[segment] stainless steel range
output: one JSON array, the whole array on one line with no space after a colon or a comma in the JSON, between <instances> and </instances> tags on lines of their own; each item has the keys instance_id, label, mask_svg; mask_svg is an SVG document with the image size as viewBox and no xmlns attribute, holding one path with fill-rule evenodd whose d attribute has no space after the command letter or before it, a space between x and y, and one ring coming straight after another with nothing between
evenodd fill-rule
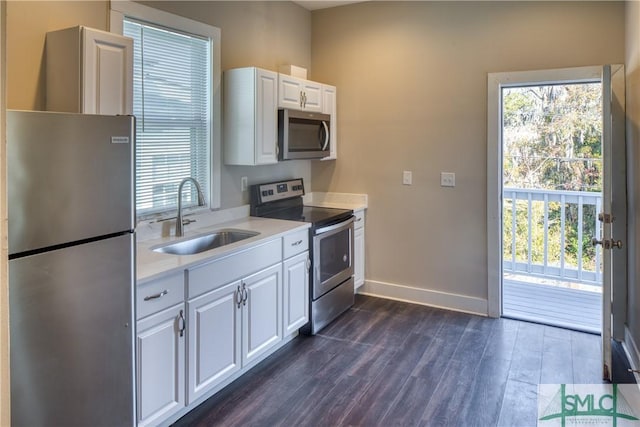
<instances>
[{"instance_id":1,"label":"stainless steel range","mask_svg":"<svg viewBox=\"0 0 640 427\"><path fill-rule=\"evenodd\" d=\"M299 330L307 334L315 334L354 304L353 256L354 238L354 219L353 210L303 206L304 185L302 178L289 180L255 185L251 186L251 215L279 219L307 222L311 223L310 234L310 257L311 261L310 288L310 322Z\"/></svg>"}]
</instances>

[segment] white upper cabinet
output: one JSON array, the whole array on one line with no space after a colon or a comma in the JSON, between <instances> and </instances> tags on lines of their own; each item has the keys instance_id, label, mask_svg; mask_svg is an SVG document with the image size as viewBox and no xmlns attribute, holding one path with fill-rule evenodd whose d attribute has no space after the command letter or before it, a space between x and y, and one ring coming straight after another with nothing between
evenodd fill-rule
<instances>
[{"instance_id":1,"label":"white upper cabinet","mask_svg":"<svg viewBox=\"0 0 640 427\"><path fill-rule=\"evenodd\" d=\"M321 160L333 160L337 159L337 91L335 86L326 85L322 85L323 109L322 113L330 115L330 155Z\"/></svg>"},{"instance_id":2,"label":"white upper cabinet","mask_svg":"<svg viewBox=\"0 0 640 427\"><path fill-rule=\"evenodd\" d=\"M260 165L277 163L277 128L278 120L277 113L278 77L277 73L253 67L228 70L224 74L224 149L225 163L231 165Z\"/></svg>"},{"instance_id":3,"label":"white upper cabinet","mask_svg":"<svg viewBox=\"0 0 640 427\"><path fill-rule=\"evenodd\" d=\"M80 26L47 33L46 46L46 110L56 111L111 115L122 114L132 114L133 108L133 40L128 37Z\"/></svg>"},{"instance_id":4,"label":"white upper cabinet","mask_svg":"<svg viewBox=\"0 0 640 427\"><path fill-rule=\"evenodd\" d=\"M306 80L283 74L279 74L278 91L278 107L314 112L323 112L323 107L322 84Z\"/></svg>"}]
</instances>

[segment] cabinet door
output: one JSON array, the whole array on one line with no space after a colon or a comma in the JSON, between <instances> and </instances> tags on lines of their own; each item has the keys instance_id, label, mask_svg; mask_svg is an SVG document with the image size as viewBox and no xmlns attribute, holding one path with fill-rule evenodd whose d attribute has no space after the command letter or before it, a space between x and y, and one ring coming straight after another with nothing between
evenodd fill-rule
<instances>
[{"instance_id":1,"label":"cabinet door","mask_svg":"<svg viewBox=\"0 0 640 427\"><path fill-rule=\"evenodd\" d=\"M284 263L283 293L284 299L284 336L290 335L307 323L309 314L309 259L308 252L305 252L286 260Z\"/></svg>"},{"instance_id":2,"label":"cabinet door","mask_svg":"<svg viewBox=\"0 0 640 427\"><path fill-rule=\"evenodd\" d=\"M243 339L242 354L243 366L257 359L269 349L282 340L282 282L281 278L282 264L280 263L246 278L241 283L246 297L242 314Z\"/></svg>"},{"instance_id":3,"label":"cabinet door","mask_svg":"<svg viewBox=\"0 0 640 427\"><path fill-rule=\"evenodd\" d=\"M323 110L323 103L322 84L314 82L308 81L303 82L303 91L304 95L303 108L305 111L322 112Z\"/></svg>"},{"instance_id":4,"label":"cabinet door","mask_svg":"<svg viewBox=\"0 0 640 427\"><path fill-rule=\"evenodd\" d=\"M82 89L82 113L110 115L123 114L128 115L132 114L133 98L133 40L127 37L87 28L83 28Z\"/></svg>"},{"instance_id":5,"label":"cabinet door","mask_svg":"<svg viewBox=\"0 0 640 427\"><path fill-rule=\"evenodd\" d=\"M365 256L365 243L364 226L359 228L355 229L354 236L354 285L356 289L364 284Z\"/></svg>"},{"instance_id":6,"label":"cabinet door","mask_svg":"<svg viewBox=\"0 0 640 427\"><path fill-rule=\"evenodd\" d=\"M184 324L184 304L179 304L137 322L136 352L137 374L137 416L138 426L156 424L185 406L185 337L180 335L180 329Z\"/></svg>"},{"instance_id":7,"label":"cabinet door","mask_svg":"<svg viewBox=\"0 0 640 427\"><path fill-rule=\"evenodd\" d=\"M188 322L188 403L192 402L241 369L241 343L240 338L241 326L241 311L238 307L237 300L241 298L237 291L240 285L238 281L205 294L187 302Z\"/></svg>"},{"instance_id":8,"label":"cabinet door","mask_svg":"<svg viewBox=\"0 0 640 427\"><path fill-rule=\"evenodd\" d=\"M278 91L278 108L289 108L297 110L302 110L314 112L323 112L323 103L322 84L289 76L283 74L279 74Z\"/></svg>"},{"instance_id":9,"label":"cabinet door","mask_svg":"<svg viewBox=\"0 0 640 427\"><path fill-rule=\"evenodd\" d=\"M278 108L289 108L299 110L303 109L302 100L302 94L303 88L302 81L294 77L286 75L279 74L278 93Z\"/></svg>"},{"instance_id":10,"label":"cabinet door","mask_svg":"<svg viewBox=\"0 0 640 427\"><path fill-rule=\"evenodd\" d=\"M330 127L330 155L321 160L332 160L337 159L337 108L336 89L334 86L324 85L322 87L323 102L322 106L323 106L322 112L325 114L329 114L331 118Z\"/></svg>"},{"instance_id":11,"label":"cabinet door","mask_svg":"<svg viewBox=\"0 0 640 427\"><path fill-rule=\"evenodd\" d=\"M255 164L270 164L277 163L277 126L278 122L277 109L277 89L278 85L277 74L269 71L257 69L256 82L257 96L256 115L257 113L256 127Z\"/></svg>"}]
</instances>

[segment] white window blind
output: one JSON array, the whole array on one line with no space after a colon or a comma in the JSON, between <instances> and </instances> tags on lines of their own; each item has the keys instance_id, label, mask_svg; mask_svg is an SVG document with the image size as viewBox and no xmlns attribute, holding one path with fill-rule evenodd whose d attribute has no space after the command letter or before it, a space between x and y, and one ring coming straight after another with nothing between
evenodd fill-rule
<instances>
[{"instance_id":1,"label":"white window blind","mask_svg":"<svg viewBox=\"0 0 640 427\"><path fill-rule=\"evenodd\" d=\"M136 207L138 216L177 209L177 190L182 179L193 176L200 184L203 192L208 199L210 183L211 117L210 94L211 71L210 66L211 44L209 39L127 18L123 21L123 34L134 39L134 85L133 110L137 119L136 142ZM182 194L184 206L198 203L195 188Z\"/></svg>"}]
</instances>

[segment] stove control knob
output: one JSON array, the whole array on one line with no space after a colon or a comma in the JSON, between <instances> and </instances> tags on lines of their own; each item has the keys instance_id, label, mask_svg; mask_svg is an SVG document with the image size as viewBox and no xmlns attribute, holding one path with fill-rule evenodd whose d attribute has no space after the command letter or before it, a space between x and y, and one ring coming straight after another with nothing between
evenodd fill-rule
<instances>
[{"instance_id":1,"label":"stove control knob","mask_svg":"<svg viewBox=\"0 0 640 427\"><path fill-rule=\"evenodd\" d=\"M343 256L343 262L344 262L346 263L348 259L348 257L345 253Z\"/></svg>"}]
</instances>

